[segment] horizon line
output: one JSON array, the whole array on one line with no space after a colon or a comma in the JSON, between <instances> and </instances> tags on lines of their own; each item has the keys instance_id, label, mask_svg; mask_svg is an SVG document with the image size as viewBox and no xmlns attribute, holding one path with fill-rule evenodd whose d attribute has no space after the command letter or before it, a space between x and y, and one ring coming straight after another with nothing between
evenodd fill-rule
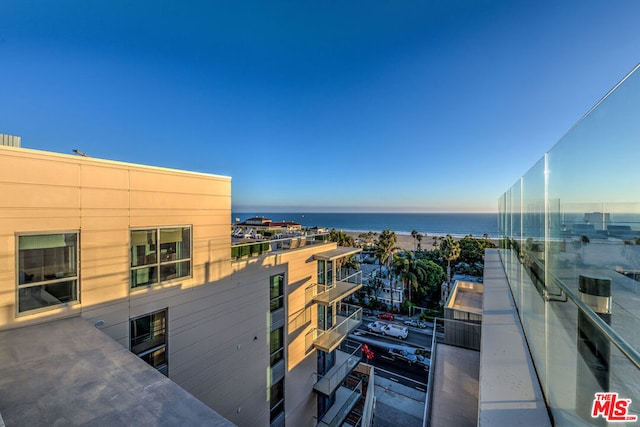
<instances>
[{"instance_id":1,"label":"horizon line","mask_svg":"<svg viewBox=\"0 0 640 427\"><path fill-rule=\"evenodd\" d=\"M303 210L264 210L262 209L246 210L243 208L235 210L235 213L254 213L258 212L271 213L298 213L305 214L307 213L312 214L321 213L334 214L338 213L353 214L498 214L498 211L374 211L376 210L368 211L325 211ZM231 212L234 212L233 207Z\"/></svg>"}]
</instances>

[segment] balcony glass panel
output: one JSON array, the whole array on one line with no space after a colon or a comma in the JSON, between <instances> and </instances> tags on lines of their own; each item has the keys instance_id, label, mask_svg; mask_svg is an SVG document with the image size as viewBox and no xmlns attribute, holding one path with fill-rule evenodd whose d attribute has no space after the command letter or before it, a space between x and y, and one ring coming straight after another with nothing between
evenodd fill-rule
<instances>
[{"instance_id":1,"label":"balcony glass panel","mask_svg":"<svg viewBox=\"0 0 640 427\"><path fill-rule=\"evenodd\" d=\"M344 341L336 351L336 359L335 364L324 376L319 376L318 380L314 386L314 390L328 396L335 390L354 369L360 361L362 356L361 348L361 344L348 341Z\"/></svg>"},{"instance_id":2,"label":"balcony glass panel","mask_svg":"<svg viewBox=\"0 0 640 427\"><path fill-rule=\"evenodd\" d=\"M316 330L312 331L313 341L313 346L321 351L330 352L334 350L347 336L351 332L356 329L361 322L363 308L346 304L341 304L341 315L336 316L338 324L326 331Z\"/></svg>"},{"instance_id":3,"label":"balcony glass panel","mask_svg":"<svg viewBox=\"0 0 640 427\"><path fill-rule=\"evenodd\" d=\"M353 389L346 386L342 386L337 389L335 402L319 422L317 426L335 427L341 425L360 398L362 394L362 382L360 381Z\"/></svg>"},{"instance_id":4,"label":"balcony glass panel","mask_svg":"<svg viewBox=\"0 0 640 427\"><path fill-rule=\"evenodd\" d=\"M292 250L311 245L324 244L328 242L328 234L316 234L314 235L307 235L278 239L250 241L242 240L233 242L231 248L231 259L236 260L244 258L260 256L268 253Z\"/></svg>"},{"instance_id":5,"label":"balcony glass panel","mask_svg":"<svg viewBox=\"0 0 640 427\"><path fill-rule=\"evenodd\" d=\"M362 287L362 275L361 271L359 271L339 281L332 285L323 285L319 284L315 285L313 300L313 302L325 305L328 305L345 298L357 291Z\"/></svg>"},{"instance_id":6,"label":"balcony glass panel","mask_svg":"<svg viewBox=\"0 0 640 427\"><path fill-rule=\"evenodd\" d=\"M504 193L499 202L499 223L501 238L501 255L544 394L556 425L592 424L598 422L591 417L595 393L611 391L635 403L640 401L640 322L640 196L637 190L640 174L637 158L640 123L636 115L640 108L640 73L636 69L581 120L513 186ZM631 404L629 415L639 415L638 407Z\"/></svg>"}]
</instances>

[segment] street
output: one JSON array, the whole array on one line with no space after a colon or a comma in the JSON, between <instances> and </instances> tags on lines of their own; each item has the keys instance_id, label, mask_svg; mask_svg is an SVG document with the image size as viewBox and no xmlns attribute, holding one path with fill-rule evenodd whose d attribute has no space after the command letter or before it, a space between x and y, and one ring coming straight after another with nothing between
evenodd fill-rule
<instances>
[{"instance_id":1,"label":"street","mask_svg":"<svg viewBox=\"0 0 640 427\"><path fill-rule=\"evenodd\" d=\"M429 328L422 330L415 328L409 327L410 332L406 340L402 340L383 336L379 334L367 331L367 324L375 319L371 317L371 321L365 318L359 327L349 338L367 345L374 354L374 358L366 362L376 367L376 374L409 387L422 391L426 391L428 370L424 366L396 358L389 352L390 348L401 349L418 349L431 350L432 332Z\"/></svg>"}]
</instances>

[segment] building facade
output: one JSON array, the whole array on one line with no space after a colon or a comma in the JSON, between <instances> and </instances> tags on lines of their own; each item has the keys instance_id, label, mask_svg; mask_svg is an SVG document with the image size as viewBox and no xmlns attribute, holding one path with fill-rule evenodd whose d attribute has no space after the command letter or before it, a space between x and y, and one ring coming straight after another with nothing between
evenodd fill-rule
<instances>
[{"instance_id":1,"label":"building facade","mask_svg":"<svg viewBox=\"0 0 640 427\"><path fill-rule=\"evenodd\" d=\"M360 320L360 310L341 304L341 300L361 287L358 273L343 278L339 263L352 253L323 238L300 238L286 242L261 242L260 252L233 250L231 240L231 178L52 153L0 145L0 216L0 330L12 330L73 317L82 317L224 417L237 425L317 425L327 416L353 367L345 373L340 345ZM343 378L333 377L331 387L318 391L317 384L335 366L340 365Z\"/></svg>"}]
</instances>

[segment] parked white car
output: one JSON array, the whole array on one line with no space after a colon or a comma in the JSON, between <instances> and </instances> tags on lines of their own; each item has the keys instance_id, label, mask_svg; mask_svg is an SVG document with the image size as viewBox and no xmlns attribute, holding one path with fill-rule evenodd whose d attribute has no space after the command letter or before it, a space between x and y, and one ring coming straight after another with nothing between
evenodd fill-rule
<instances>
[{"instance_id":1,"label":"parked white car","mask_svg":"<svg viewBox=\"0 0 640 427\"><path fill-rule=\"evenodd\" d=\"M375 322L372 322L367 325L367 329L371 332L383 333L382 332L382 328L384 328L388 324L383 322L377 321L373 321Z\"/></svg>"},{"instance_id":2,"label":"parked white car","mask_svg":"<svg viewBox=\"0 0 640 427\"><path fill-rule=\"evenodd\" d=\"M406 339L408 335L408 327L394 324L387 324L380 329L382 334L402 339Z\"/></svg>"}]
</instances>

